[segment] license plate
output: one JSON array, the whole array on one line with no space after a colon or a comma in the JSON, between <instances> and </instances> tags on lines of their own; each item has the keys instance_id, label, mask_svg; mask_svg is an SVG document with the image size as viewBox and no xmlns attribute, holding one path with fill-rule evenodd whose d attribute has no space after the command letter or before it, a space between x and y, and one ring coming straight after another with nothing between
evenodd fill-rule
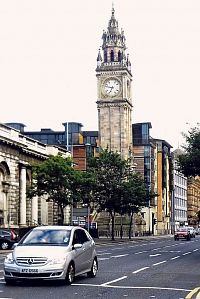
<instances>
[{"instance_id":1,"label":"license plate","mask_svg":"<svg viewBox=\"0 0 200 299\"><path fill-rule=\"evenodd\" d=\"M22 268L20 272L23 273L39 273L39 269L25 268L23 268L23 270Z\"/></svg>"}]
</instances>

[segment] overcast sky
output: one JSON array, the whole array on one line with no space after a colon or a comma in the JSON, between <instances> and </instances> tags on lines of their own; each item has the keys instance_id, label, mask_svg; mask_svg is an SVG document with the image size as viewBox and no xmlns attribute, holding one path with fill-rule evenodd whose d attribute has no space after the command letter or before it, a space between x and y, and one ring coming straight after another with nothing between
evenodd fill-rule
<instances>
[{"instance_id":1,"label":"overcast sky","mask_svg":"<svg viewBox=\"0 0 200 299\"><path fill-rule=\"evenodd\" d=\"M0 0L0 9L0 122L22 122L27 126L26 130L39 130L43 128L50 128L54 130L63 130L62 122L73 121L83 123L83 130L97 130L97 93L95 72L98 49L103 44L101 40L103 29L107 29L108 23L111 16L112 0L78 0L74 1L64 0ZM199 103L200 93L200 0L114 0L115 14L116 18L119 22L119 27L125 30L126 42L132 65L133 82L132 86L133 100L133 122L152 122L151 137L164 139L175 148L184 143L180 132L185 132L199 121L200 107Z\"/></svg>"}]
</instances>

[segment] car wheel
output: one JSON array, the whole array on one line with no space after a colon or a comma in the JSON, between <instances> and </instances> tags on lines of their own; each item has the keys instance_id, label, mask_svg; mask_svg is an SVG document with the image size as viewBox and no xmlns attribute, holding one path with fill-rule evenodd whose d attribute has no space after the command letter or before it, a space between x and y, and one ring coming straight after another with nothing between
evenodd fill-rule
<instances>
[{"instance_id":1,"label":"car wheel","mask_svg":"<svg viewBox=\"0 0 200 299\"><path fill-rule=\"evenodd\" d=\"M67 271L65 280L68 285L72 284L74 280L75 274L75 268L73 264L71 262L68 267L68 270Z\"/></svg>"},{"instance_id":2,"label":"car wheel","mask_svg":"<svg viewBox=\"0 0 200 299\"><path fill-rule=\"evenodd\" d=\"M3 241L1 244L1 249L4 250L11 248L10 247L10 243L7 241Z\"/></svg>"},{"instance_id":3,"label":"car wheel","mask_svg":"<svg viewBox=\"0 0 200 299\"><path fill-rule=\"evenodd\" d=\"M97 273L98 267L98 263L96 257L93 261L91 269L87 274L88 277L95 277Z\"/></svg>"}]
</instances>

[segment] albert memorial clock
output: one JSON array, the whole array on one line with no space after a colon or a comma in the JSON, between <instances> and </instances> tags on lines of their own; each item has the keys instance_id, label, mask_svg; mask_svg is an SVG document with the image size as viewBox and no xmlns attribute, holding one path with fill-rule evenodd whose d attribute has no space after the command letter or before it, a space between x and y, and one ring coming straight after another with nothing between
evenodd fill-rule
<instances>
[{"instance_id":1,"label":"albert memorial clock","mask_svg":"<svg viewBox=\"0 0 200 299\"><path fill-rule=\"evenodd\" d=\"M126 51L125 38L123 30L119 31L117 20L115 18L115 12L113 7L112 10L112 14L108 26L107 31L104 31L102 38L103 40L102 49L98 52L96 73L97 79L97 91L98 97L97 101L99 129L99 146L103 149L108 148L108 150L120 153L122 157L126 159L130 156L132 145L132 110L131 87L132 78L131 69L131 64L128 55L124 52Z\"/></svg>"}]
</instances>

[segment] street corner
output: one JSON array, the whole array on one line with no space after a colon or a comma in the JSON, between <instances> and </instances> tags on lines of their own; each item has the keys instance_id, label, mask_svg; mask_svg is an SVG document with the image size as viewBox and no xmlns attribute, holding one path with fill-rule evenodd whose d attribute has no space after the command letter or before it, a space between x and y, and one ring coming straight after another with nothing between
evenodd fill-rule
<instances>
[{"instance_id":1,"label":"street corner","mask_svg":"<svg viewBox=\"0 0 200 299\"><path fill-rule=\"evenodd\" d=\"M184 298L187 299L200 299L200 287L198 287L194 289Z\"/></svg>"}]
</instances>

